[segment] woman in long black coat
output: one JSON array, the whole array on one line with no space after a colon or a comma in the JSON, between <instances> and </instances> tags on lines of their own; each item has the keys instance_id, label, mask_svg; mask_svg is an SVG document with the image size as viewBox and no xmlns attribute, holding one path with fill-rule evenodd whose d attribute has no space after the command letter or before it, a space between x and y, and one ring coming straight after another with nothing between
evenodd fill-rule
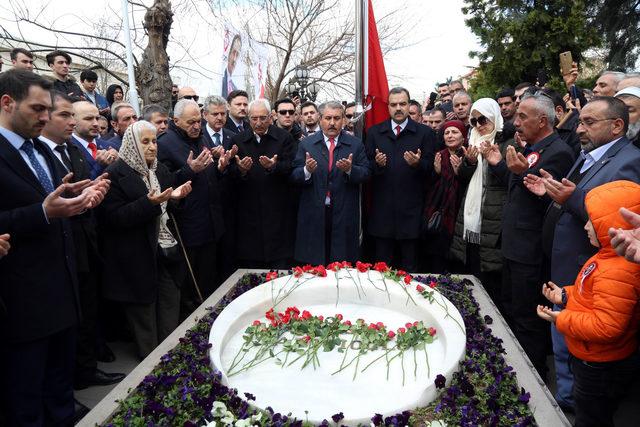
<instances>
[{"instance_id":1,"label":"woman in long black coat","mask_svg":"<svg viewBox=\"0 0 640 427\"><path fill-rule=\"evenodd\" d=\"M180 283L184 274L182 254L167 209L173 202L183 198L191 191L191 181L187 182L174 189L175 177L157 159L156 129L150 122L140 121L129 126L123 138L118 160L107 168L111 182L111 187L102 204L101 219L103 224L104 292L106 298L122 303L127 320L132 328L140 357L144 358L178 325L180 296Z\"/></svg>"}]
</instances>

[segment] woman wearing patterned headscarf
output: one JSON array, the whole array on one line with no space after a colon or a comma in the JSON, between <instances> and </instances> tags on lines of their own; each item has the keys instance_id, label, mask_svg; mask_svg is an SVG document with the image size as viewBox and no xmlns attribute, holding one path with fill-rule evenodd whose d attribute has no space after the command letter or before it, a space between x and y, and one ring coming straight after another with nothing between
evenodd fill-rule
<instances>
[{"instance_id":1,"label":"woman wearing patterned headscarf","mask_svg":"<svg viewBox=\"0 0 640 427\"><path fill-rule=\"evenodd\" d=\"M465 150L465 155L459 170L460 179L468 186L457 219L451 250L453 258L463 263L467 272L479 278L495 302L499 307L499 293L501 278L502 258L500 240L502 211L507 188L498 178L491 173L486 160L481 154L481 145L497 144L504 156L508 145L514 145L513 139L508 140L502 135L503 121L499 106L495 100L488 98L481 98L471 106L470 119L471 129L468 146Z\"/></svg>"},{"instance_id":2,"label":"woman wearing patterned headscarf","mask_svg":"<svg viewBox=\"0 0 640 427\"><path fill-rule=\"evenodd\" d=\"M101 217L104 227L104 293L107 298L122 303L125 314L133 332L140 357L144 358L177 327L179 319L180 287L184 274L182 254L168 212L176 201L187 196L191 190L191 181L186 182L174 189L175 177L157 159L156 128L150 122L140 121L130 125L124 135L118 160L107 168L111 182L111 187L102 204Z\"/></svg>"}]
</instances>

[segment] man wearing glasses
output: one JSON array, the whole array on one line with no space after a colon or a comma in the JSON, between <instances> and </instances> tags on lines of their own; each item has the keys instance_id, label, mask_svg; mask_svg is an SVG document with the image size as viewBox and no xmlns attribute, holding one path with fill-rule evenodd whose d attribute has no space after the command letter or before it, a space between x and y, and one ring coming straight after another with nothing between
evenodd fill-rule
<instances>
[{"instance_id":1,"label":"man wearing glasses","mask_svg":"<svg viewBox=\"0 0 640 427\"><path fill-rule=\"evenodd\" d=\"M274 105L273 114L276 126L289 132L295 141L298 141L303 138L303 134L302 130L296 121L296 107L293 101L288 98L283 98L276 101Z\"/></svg>"},{"instance_id":2,"label":"man wearing glasses","mask_svg":"<svg viewBox=\"0 0 640 427\"><path fill-rule=\"evenodd\" d=\"M232 137L230 144L238 146L235 162L230 165L229 173L235 184L235 196L237 200L236 251L239 268L259 268L278 269L289 268L291 264L295 228L294 205L297 198L292 196L292 189L289 181L294 153L295 141L289 132L272 124L271 107L266 99L258 99L251 102L248 107L249 129ZM289 110L280 104L279 109Z\"/></svg>"},{"instance_id":3,"label":"man wearing glasses","mask_svg":"<svg viewBox=\"0 0 640 427\"><path fill-rule=\"evenodd\" d=\"M633 145L625 135L629 124L629 115L627 107L621 100L611 97L595 97L581 110L577 132L580 138L581 153L564 180L555 180L545 171L538 176L528 175L524 183L533 194L540 196L548 195L553 202L547 210L543 231L543 238L551 247L551 280L559 286L569 285L573 283L584 263L597 251L591 244L583 228L588 218L584 205L584 199L587 192L593 188L612 181L625 180L640 182L640 150ZM568 352L562 336L552 325L552 334L558 389L556 398L561 406L573 407L572 390L573 378L568 368Z\"/></svg>"}]
</instances>

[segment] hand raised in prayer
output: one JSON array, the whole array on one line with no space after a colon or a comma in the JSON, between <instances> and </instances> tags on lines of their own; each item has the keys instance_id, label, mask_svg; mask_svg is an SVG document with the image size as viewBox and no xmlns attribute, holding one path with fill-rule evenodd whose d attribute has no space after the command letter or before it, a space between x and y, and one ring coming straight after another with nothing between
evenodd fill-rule
<instances>
[{"instance_id":1,"label":"hand raised in prayer","mask_svg":"<svg viewBox=\"0 0 640 427\"><path fill-rule=\"evenodd\" d=\"M218 159L223 155L224 155L225 151L224 147L220 145L221 146L217 146L211 149L211 153L213 158Z\"/></svg>"},{"instance_id":2,"label":"hand raised in prayer","mask_svg":"<svg viewBox=\"0 0 640 427\"><path fill-rule=\"evenodd\" d=\"M538 305L537 308L537 312L538 316L544 320L548 321L552 323L555 323L557 318L560 313L559 311L553 311L551 308L540 305Z\"/></svg>"},{"instance_id":3,"label":"hand raised in prayer","mask_svg":"<svg viewBox=\"0 0 640 427\"><path fill-rule=\"evenodd\" d=\"M274 156L270 158L266 156L260 156L259 158L259 162L263 168L267 169L268 170L273 168L276 164L278 156L276 153Z\"/></svg>"},{"instance_id":4,"label":"hand raised in prayer","mask_svg":"<svg viewBox=\"0 0 640 427\"><path fill-rule=\"evenodd\" d=\"M550 281L542 285L542 294L552 303L558 305L562 305L562 288L557 286L554 282Z\"/></svg>"},{"instance_id":5,"label":"hand raised in prayer","mask_svg":"<svg viewBox=\"0 0 640 427\"><path fill-rule=\"evenodd\" d=\"M196 159L193 158L193 151L190 151L187 159L187 163L194 173L199 173L208 167L213 161L213 159L210 151L206 149L203 149Z\"/></svg>"},{"instance_id":6,"label":"hand raised in prayer","mask_svg":"<svg viewBox=\"0 0 640 427\"><path fill-rule=\"evenodd\" d=\"M529 169L529 164L527 160L522 153L518 153L513 146L508 146L506 153L506 163L509 170L513 173L519 175Z\"/></svg>"},{"instance_id":7,"label":"hand raised in prayer","mask_svg":"<svg viewBox=\"0 0 640 427\"><path fill-rule=\"evenodd\" d=\"M496 144L492 144L488 142L484 142L480 148L482 156L486 159L490 166L494 166L498 164L502 159L502 155L500 152L500 147Z\"/></svg>"},{"instance_id":8,"label":"hand raised in prayer","mask_svg":"<svg viewBox=\"0 0 640 427\"><path fill-rule=\"evenodd\" d=\"M192 188L191 181L188 181L178 187L171 192L170 197L173 200L178 200L183 198L187 196L192 190Z\"/></svg>"},{"instance_id":9,"label":"hand raised in prayer","mask_svg":"<svg viewBox=\"0 0 640 427\"><path fill-rule=\"evenodd\" d=\"M0 236L0 258L6 256L9 251L11 246L9 240L11 235L7 234L3 234L1 235Z\"/></svg>"},{"instance_id":10,"label":"hand raised in prayer","mask_svg":"<svg viewBox=\"0 0 640 427\"><path fill-rule=\"evenodd\" d=\"M415 153L411 151L405 151L404 153L404 157L405 161L410 165L408 166L417 167L421 158L421 151L419 148Z\"/></svg>"},{"instance_id":11,"label":"hand raised in prayer","mask_svg":"<svg viewBox=\"0 0 640 427\"><path fill-rule=\"evenodd\" d=\"M461 164L462 162L462 158L457 156L456 154L451 154L450 158L450 162L452 166L455 175L456 174L457 175Z\"/></svg>"},{"instance_id":12,"label":"hand raised in prayer","mask_svg":"<svg viewBox=\"0 0 640 427\"><path fill-rule=\"evenodd\" d=\"M377 149L376 148L375 155L375 161L378 166L382 167L386 166L387 160L387 155L382 152L381 152Z\"/></svg>"},{"instance_id":13,"label":"hand raised in prayer","mask_svg":"<svg viewBox=\"0 0 640 427\"><path fill-rule=\"evenodd\" d=\"M305 166L308 172L312 173L316 170L317 166L317 162L307 151L306 155Z\"/></svg>"},{"instance_id":14,"label":"hand raised in prayer","mask_svg":"<svg viewBox=\"0 0 640 427\"><path fill-rule=\"evenodd\" d=\"M349 154L348 158L344 159L346 158L341 159L336 162L336 166L342 171L345 173L350 173L352 166L353 154Z\"/></svg>"},{"instance_id":15,"label":"hand raised in prayer","mask_svg":"<svg viewBox=\"0 0 640 427\"><path fill-rule=\"evenodd\" d=\"M619 229L609 228L609 235L611 238L611 244L618 255L622 256L629 261L640 265L640 215L637 214L625 208L620 208L619 212L624 220L633 228L629 229Z\"/></svg>"},{"instance_id":16,"label":"hand raised in prayer","mask_svg":"<svg viewBox=\"0 0 640 427\"><path fill-rule=\"evenodd\" d=\"M236 156L238 149L237 145L233 145L233 147L229 150L224 151L224 152L218 161L218 171L223 172L230 163L232 159Z\"/></svg>"},{"instance_id":17,"label":"hand raised in prayer","mask_svg":"<svg viewBox=\"0 0 640 427\"><path fill-rule=\"evenodd\" d=\"M68 191L74 193L74 186L79 184L83 185L87 180L72 184L63 183L45 198L43 202L43 207L46 213L47 218L58 218L69 217L80 214L90 207L94 197L93 193L84 191L87 187L83 189L79 195L71 198L63 198L61 195Z\"/></svg>"},{"instance_id":18,"label":"hand raised in prayer","mask_svg":"<svg viewBox=\"0 0 640 427\"><path fill-rule=\"evenodd\" d=\"M476 146L470 146L467 148L463 146L462 147L462 151L463 149L464 156L469 164L473 164L474 165L477 163L478 159L478 155L480 152L479 148Z\"/></svg>"},{"instance_id":19,"label":"hand raised in prayer","mask_svg":"<svg viewBox=\"0 0 640 427\"><path fill-rule=\"evenodd\" d=\"M546 189L544 183L544 179L536 175L532 174L529 174L523 178L523 182L526 187L529 191L537 196L541 197L546 194Z\"/></svg>"},{"instance_id":20,"label":"hand raised in prayer","mask_svg":"<svg viewBox=\"0 0 640 427\"><path fill-rule=\"evenodd\" d=\"M235 158L240 172L243 176L247 174L247 173L251 168L253 164L253 161L251 157L247 156L241 159L236 155Z\"/></svg>"},{"instance_id":21,"label":"hand raised in prayer","mask_svg":"<svg viewBox=\"0 0 640 427\"><path fill-rule=\"evenodd\" d=\"M437 174L441 174L441 163L442 157L440 152L437 152L434 159L434 170Z\"/></svg>"},{"instance_id":22,"label":"hand raised in prayer","mask_svg":"<svg viewBox=\"0 0 640 427\"><path fill-rule=\"evenodd\" d=\"M147 196L150 201L153 205L158 205L165 202L169 200L173 191L173 187L170 187L159 193L155 190L151 190Z\"/></svg>"},{"instance_id":23,"label":"hand raised in prayer","mask_svg":"<svg viewBox=\"0 0 640 427\"><path fill-rule=\"evenodd\" d=\"M543 169L540 169L540 174L543 179L544 177L544 183L547 195L557 203L561 205L565 203L575 190L576 186L573 182L565 178L563 178L560 182L555 180L552 175Z\"/></svg>"}]
</instances>

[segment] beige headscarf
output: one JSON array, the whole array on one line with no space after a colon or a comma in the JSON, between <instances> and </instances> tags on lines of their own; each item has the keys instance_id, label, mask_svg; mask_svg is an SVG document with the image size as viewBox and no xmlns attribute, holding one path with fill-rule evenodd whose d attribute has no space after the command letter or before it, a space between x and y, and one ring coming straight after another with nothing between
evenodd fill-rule
<instances>
[{"instance_id":1,"label":"beige headscarf","mask_svg":"<svg viewBox=\"0 0 640 427\"><path fill-rule=\"evenodd\" d=\"M472 243L479 244L481 235L481 211L484 194L484 184L487 178L488 170L488 165L486 161L479 152L478 157L478 165L468 185L463 211L464 215L464 232L463 234L465 241ZM499 105L495 100L488 98L483 98L476 101L472 106L470 112L476 111L480 113L495 125L492 132L483 136L478 133L476 127L472 127L469 139L469 146L479 147L483 143L487 141L491 144L495 144L495 138L497 133L502 131L504 122L501 114Z\"/></svg>"},{"instance_id":2,"label":"beige headscarf","mask_svg":"<svg viewBox=\"0 0 640 427\"><path fill-rule=\"evenodd\" d=\"M144 150L141 141L141 137L142 131L146 129L156 131L155 126L149 122L145 121L139 121L130 125L125 132L119 152L119 156L122 160L139 174L149 191L155 190L156 195L162 192L161 187L155 172L157 168L157 157L150 167L144 157ZM168 217L167 210L167 202L162 202L161 207L162 213L159 223L158 242L161 247L166 248L175 246L177 242L170 231L167 226Z\"/></svg>"}]
</instances>

